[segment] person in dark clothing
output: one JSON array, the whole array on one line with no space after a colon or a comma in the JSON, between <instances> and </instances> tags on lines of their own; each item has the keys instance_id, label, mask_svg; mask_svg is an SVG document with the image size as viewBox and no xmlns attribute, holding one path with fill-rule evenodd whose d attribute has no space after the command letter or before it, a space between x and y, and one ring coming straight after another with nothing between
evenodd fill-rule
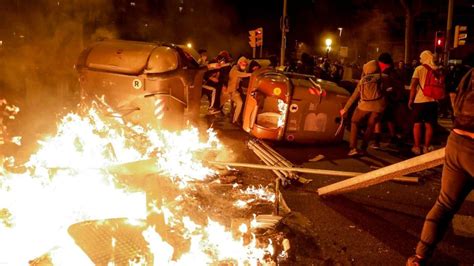
<instances>
[{"instance_id":1,"label":"person in dark clothing","mask_svg":"<svg viewBox=\"0 0 474 266\"><path fill-rule=\"evenodd\" d=\"M399 61L397 66L396 71L399 77L402 78L404 87L405 86L409 86L410 85L412 73L409 72L411 71L407 68L405 63L403 62L405 61Z\"/></svg>"},{"instance_id":2,"label":"person in dark clothing","mask_svg":"<svg viewBox=\"0 0 474 266\"><path fill-rule=\"evenodd\" d=\"M456 91L457 86L462 78L466 73L469 69L469 67L461 64L456 65L449 65L447 69L446 78L445 80L446 84L446 93L450 95ZM439 112L441 117L452 118L452 112L451 101L449 97L445 97L439 101Z\"/></svg>"},{"instance_id":3,"label":"person in dark clothing","mask_svg":"<svg viewBox=\"0 0 474 266\"><path fill-rule=\"evenodd\" d=\"M229 73L232 67L232 58L228 52L224 50L219 53L215 60L217 62L215 67L219 69L218 83L217 85L216 96L213 107L213 109L216 109L222 112L223 103L221 103L221 96L223 88L226 87L229 80Z\"/></svg>"},{"instance_id":4,"label":"person in dark clothing","mask_svg":"<svg viewBox=\"0 0 474 266\"><path fill-rule=\"evenodd\" d=\"M211 115L219 113L220 111L219 109L215 108L215 104L217 92L217 89L219 85L219 80L220 70L218 69L212 69L208 71L207 71L204 76L204 81L202 87L202 94L207 96L209 101L209 105L208 114Z\"/></svg>"},{"instance_id":5,"label":"person in dark clothing","mask_svg":"<svg viewBox=\"0 0 474 266\"><path fill-rule=\"evenodd\" d=\"M312 75L314 74L314 61L312 56L306 53L302 53L301 58L301 64L297 70L298 73Z\"/></svg>"},{"instance_id":6,"label":"person in dark clothing","mask_svg":"<svg viewBox=\"0 0 474 266\"><path fill-rule=\"evenodd\" d=\"M442 239L454 215L460 208L467 195L474 189L474 164L471 162L474 157L474 70L472 67L469 72L465 74L463 78L457 87L456 95L453 102L453 107L455 119L454 123L454 127L450 134L445 150L445 160L441 180L441 189L438 197L434 205L427 215L421 233L420 240L417 245L416 250L416 254L409 258L406 264L407 266L425 265L432 255L437 245Z\"/></svg>"},{"instance_id":7,"label":"person in dark clothing","mask_svg":"<svg viewBox=\"0 0 474 266\"><path fill-rule=\"evenodd\" d=\"M378 60L382 73L387 75L390 81L393 86L387 88L385 92L386 102L386 107L382 115L381 121L376 124L374 134L374 142L372 148L376 149L380 148L381 135L382 131L382 123L386 123L389 131L390 137L392 143L398 143L396 132L396 116L400 106L402 105L403 91L404 87L402 79L395 70L392 57L389 53L382 53L378 58Z\"/></svg>"},{"instance_id":8,"label":"person in dark clothing","mask_svg":"<svg viewBox=\"0 0 474 266\"><path fill-rule=\"evenodd\" d=\"M278 59L276 55L271 55L269 58L270 63L269 67L276 68L278 65ZM258 64L257 61L256 63Z\"/></svg>"}]
</instances>

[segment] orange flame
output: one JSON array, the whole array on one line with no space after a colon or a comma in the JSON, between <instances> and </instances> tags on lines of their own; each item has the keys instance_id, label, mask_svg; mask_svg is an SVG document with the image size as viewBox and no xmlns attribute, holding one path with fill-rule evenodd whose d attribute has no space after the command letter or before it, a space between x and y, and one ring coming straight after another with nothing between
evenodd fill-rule
<instances>
[{"instance_id":1,"label":"orange flame","mask_svg":"<svg viewBox=\"0 0 474 266\"><path fill-rule=\"evenodd\" d=\"M217 173L212 169L203 166L199 156L204 150L214 149L219 150L223 148L213 131L208 131L208 140L202 143L197 129L193 128L176 133L147 129L129 125L116 118L104 118L97 109L92 108L83 116L71 112L62 119L55 136L45 138L40 142L41 147L26 164L27 171L20 174L11 173L0 167L0 262L9 265L25 265L32 259L47 253L51 258L53 265L92 265L91 261L77 246L67 232L68 226L82 221L123 217L127 217L132 224L134 219L142 220L147 217L145 192L129 191L118 184L116 178L105 169L111 165L152 158L156 158L158 168L172 178L180 189L186 188L189 181L202 180ZM172 261L173 248L151 227L142 233L154 255L155 265L173 265L208 264L230 259L240 265L256 265L266 253L274 253L271 243L265 247L256 247L256 240L253 235L250 243L244 245L241 239L234 239L229 231L222 225L210 220L206 225L198 225L187 216L174 213L175 209L164 207L154 210L164 214L168 224L181 223L185 229L184 236L191 241L191 247L189 252L180 257L179 261ZM240 192L245 196L253 195L258 200L274 201L274 195L262 188L252 188ZM175 200L182 201L186 199L184 194Z\"/></svg>"}]
</instances>

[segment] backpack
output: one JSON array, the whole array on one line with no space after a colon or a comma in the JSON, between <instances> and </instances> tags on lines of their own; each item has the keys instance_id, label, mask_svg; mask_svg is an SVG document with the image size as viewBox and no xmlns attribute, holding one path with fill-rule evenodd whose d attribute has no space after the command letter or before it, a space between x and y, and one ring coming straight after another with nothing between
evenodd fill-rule
<instances>
[{"instance_id":1,"label":"backpack","mask_svg":"<svg viewBox=\"0 0 474 266\"><path fill-rule=\"evenodd\" d=\"M382 75L380 71L378 75L374 74L365 75L365 76L361 78L359 86L360 86L360 96L362 101L375 101L380 99L384 97L384 94L382 90Z\"/></svg>"},{"instance_id":2,"label":"backpack","mask_svg":"<svg viewBox=\"0 0 474 266\"><path fill-rule=\"evenodd\" d=\"M456 128L465 129L469 131L474 131L474 72L473 68L465 74L463 79L463 83L460 84L454 101L453 108L455 119Z\"/></svg>"},{"instance_id":3,"label":"backpack","mask_svg":"<svg viewBox=\"0 0 474 266\"><path fill-rule=\"evenodd\" d=\"M425 64L422 65L428 70L428 71L426 75L425 83L423 87L421 88L424 95L428 97L430 97L436 100L444 99L445 95L445 76L440 69L432 69L429 65Z\"/></svg>"}]
</instances>

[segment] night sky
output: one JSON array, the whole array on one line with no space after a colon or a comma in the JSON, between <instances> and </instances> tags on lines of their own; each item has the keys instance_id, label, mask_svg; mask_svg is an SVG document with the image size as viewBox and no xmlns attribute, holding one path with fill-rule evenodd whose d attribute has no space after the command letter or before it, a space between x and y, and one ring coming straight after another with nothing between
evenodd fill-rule
<instances>
[{"instance_id":1,"label":"night sky","mask_svg":"<svg viewBox=\"0 0 474 266\"><path fill-rule=\"evenodd\" d=\"M57 41L56 45L79 40L81 46L85 46L96 40L106 38L116 38L147 41L160 41L176 43L184 43L191 42L196 49L207 48L212 55L225 48L235 55L252 53L248 43L248 30L264 27L264 56L279 54L281 40L280 21L282 14L283 0L94 0L69 1L53 0L40 0L32 2L25 0L2 0L0 12L0 37L4 42L3 47L19 45L51 45L51 41ZM404 32L404 11L399 0L378 1L374 0L295 0L288 2L289 31L287 35L287 47L290 52L295 49L297 43L303 42L309 53L316 54L324 53L324 38L332 37L334 49L341 45L348 46L349 50L370 56L374 49L387 50L399 50L403 48ZM447 0L407 0L414 3L417 10L415 22L415 39L420 49L427 47L433 43L434 31L446 29ZM474 11L474 0L456 0L454 22L472 23ZM338 27L343 28L342 37L338 36Z\"/></svg>"},{"instance_id":2,"label":"night sky","mask_svg":"<svg viewBox=\"0 0 474 266\"><path fill-rule=\"evenodd\" d=\"M150 0L142 2L136 1L136 5L130 6L128 1L121 1L122 12L119 16L122 22L119 26L121 37L128 39L157 39L180 43L191 42L198 48L206 48L214 54L225 48L235 54L250 53L251 49L248 45L248 30L263 26L265 55L279 54L281 33L279 27L283 6L283 0L241 0L237 1L211 0L181 0L169 1ZM299 0L288 2L289 29L287 46L290 51L295 48L297 42L304 42L309 52L319 54L324 51L324 38L331 37L335 46L352 44L352 51L356 49L363 54L367 48L398 49L403 45L404 31L404 11L399 0L376 1L372 0ZM436 30L445 30L446 24L447 0L412 0L417 11L416 27L420 30L415 34L420 45L427 45L433 42L432 36ZM456 13L460 14L467 7L471 7L472 0L458 0ZM137 34L141 24L147 24L149 29L147 36ZM343 27L342 40L338 37L338 27Z\"/></svg>"},{"instance_id":3,"label":"night sky","mask_svg":"<svg viewBox=\"0 0 474 266\"><path fill-rule=\"evenodd\" d=\"M180 44L191 42L196 49L206 48L211 58L221 50L229 50L235 59L240 55L250 55L252 51L248 44L248 31L262 26L264 30L264 57L280 54L281 35L279 21L282 14L283 0L34 0L0 0L0 93L7 92L31 106L34 118L38 112L52 115L51 109L59 109L68 104L73 105L79 91L75 66L80 52L94 41L109 38L133 40L170 42ZM310 54L320 56L325 53L324 39L332 36L334 52L341 44L348 47L350 58L346 61L362 63L374 58L382 51L390 51L395 61L402 59L404 48L404 11L399 0L288 0L289 31L287 35L287 56L294 56L297 42ZM416 4L415 33L415 54L424 49L433 49L434 31L446 29L447 0L407 0ZM474 0L456 0L453 23L469 25L468 42L473 43ZM338 36L338 27L343 27L342 38Z\"/></svg>"}]
</instances>

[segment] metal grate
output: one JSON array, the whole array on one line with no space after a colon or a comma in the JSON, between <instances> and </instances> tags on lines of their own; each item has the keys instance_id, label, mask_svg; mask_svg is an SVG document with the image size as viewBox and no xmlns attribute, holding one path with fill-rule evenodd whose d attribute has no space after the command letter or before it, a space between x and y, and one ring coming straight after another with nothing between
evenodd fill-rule
<instances>
[{"instance_id":1,"label":"metal grate","mask_svg":"<svg viewBox=\"0 0 474 266\"><path fill-rule=\"evenodd\" d=\"M146 265L153 265L153 258L148 248L148 245L141 233L146 229L144 221L139 225L131 225L126 218L116 218L116 219L98 220L86 221L75 224L69 227L68 231L71 236L79 247L85 252L95 265L107 265L114 262L114 265L129 265L130 262L146 262Z\"/></svg>"}]
</instances>

